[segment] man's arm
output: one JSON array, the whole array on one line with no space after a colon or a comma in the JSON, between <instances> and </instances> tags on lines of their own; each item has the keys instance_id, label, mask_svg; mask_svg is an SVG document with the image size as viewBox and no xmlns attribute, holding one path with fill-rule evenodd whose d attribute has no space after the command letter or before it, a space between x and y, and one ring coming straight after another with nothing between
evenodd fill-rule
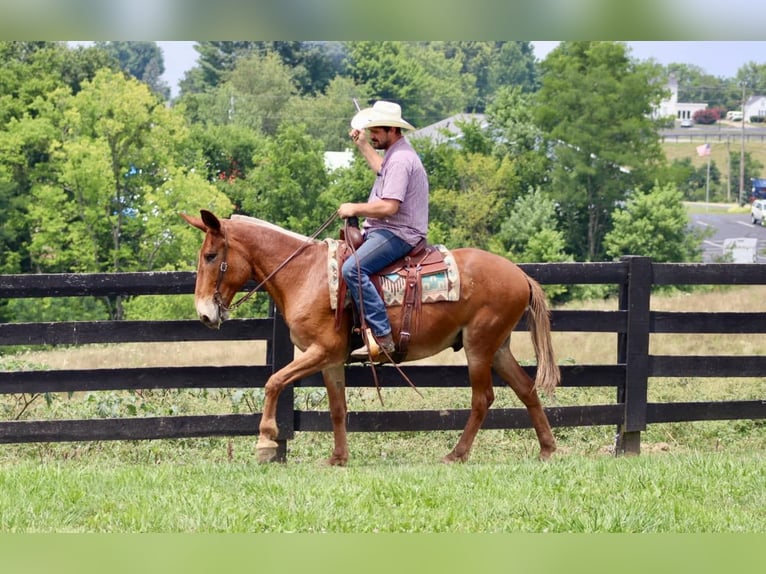
<instances>
[{"instance_id":1,"label":"man's arm","mask_svg":"<svg viewBox=\"0 0 766 574\"><path fill-rule=\"evenodd\" d=\"M349 131L349 135L356 145L358 149L367 162L370 167L376 174L379 173L382 167L383 158L372 146L366 139L366 135L364 130L354 130Z\"/></svg>"},{"instance_id":2,"label":"man's arm","mask_svg":"<svg viewBox=\"0 0 766 574\"><path fill-rule=\"evenodd\" d=\"M374 202L354 203L344 203L339 206L337 214L342 218L355 217L360 217L381 219L395 214L399 211L400 201L393 199L382 199Z\"/></svg>"}]
</instances>

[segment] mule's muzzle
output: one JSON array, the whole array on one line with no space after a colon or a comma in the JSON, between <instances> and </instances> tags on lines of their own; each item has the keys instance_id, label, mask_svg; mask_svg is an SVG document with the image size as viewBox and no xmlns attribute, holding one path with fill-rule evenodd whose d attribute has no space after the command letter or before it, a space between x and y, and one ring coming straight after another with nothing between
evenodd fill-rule
<instances>
[{"instance_id":1,"label":"mule's muzzle","mask_svg":"<svg viewBox=\"0 0 766 574\"><path fill-rule=\"evenodd\" d=\"M212 301L210 301L203 303L197 303L197 309L198 317L203 324L209 328L214 329L219 329L221 325L228 317L228 312Z\"/></svg>"}]
</instances>

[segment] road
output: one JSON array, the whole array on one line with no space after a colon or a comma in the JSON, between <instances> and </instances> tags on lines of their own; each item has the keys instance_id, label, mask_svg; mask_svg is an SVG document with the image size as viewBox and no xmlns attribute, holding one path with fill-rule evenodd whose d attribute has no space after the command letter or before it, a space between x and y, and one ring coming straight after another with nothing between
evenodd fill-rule
<instances>
[{"instance_id":1,"label":"road","mask_svg":"<svg viewBox=\"0 0 766 574\"><path fill-rule=\"evenodd\" d=\"M763 253L766 248L766 227L751 224L749 212L743 213L722 213L711 210L711 213L696 213L691 215L692 225L715 230L714 234L703 242L703 262L719 262L723 254L723 244L725 239L748 238L756 240L756 263L766 263L766 253Z\"/></svg>"}]
</instances>

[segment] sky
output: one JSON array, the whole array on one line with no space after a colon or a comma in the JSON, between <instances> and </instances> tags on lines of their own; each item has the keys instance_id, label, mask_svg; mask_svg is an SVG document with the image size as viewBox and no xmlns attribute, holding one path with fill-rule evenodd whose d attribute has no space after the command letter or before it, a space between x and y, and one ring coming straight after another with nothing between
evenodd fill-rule
<instances>
[{"instance_id":1,"label":"sky","mask_svg":"<svg viewBox=\"0 0 766 574\"><path fill-rule=\"evenodd\" d=\"M756 41L629 41L632 56L641 60L652 58L661 64L680 63L698 66L707 73L721 78L733 78L741 66L751 61L761 64L766 63L766 42ZM156 41L163 52L163 57L166 70L163 78L171 88L174 98L178 93L178 83L184 76L185 72L196 64L198 54L194 48L195 41ZM552 41L541 41L533 43L536 58L542 60L559 43Z\"/></svg>"}]
</instances>

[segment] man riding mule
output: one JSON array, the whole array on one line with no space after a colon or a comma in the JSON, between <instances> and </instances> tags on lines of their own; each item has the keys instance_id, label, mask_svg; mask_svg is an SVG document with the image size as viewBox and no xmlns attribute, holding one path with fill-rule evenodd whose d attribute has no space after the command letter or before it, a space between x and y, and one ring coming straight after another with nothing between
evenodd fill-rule
<instances>
[{"instance_id":1,"label":"man riding mule","mask_svg":"<svg viewBox=\"0 0 766 574\"><path fill-rule=\"evenodd\" d=\"M357 310L363 319L363 346L350 353L351 360L363 360L368 359L382 362L389 360L396 349L391 326L383 300L369 277L407 254L426 237L428 225L428 202L429 186L426 172L416 152L402 134L402 129L415 129L402 118L400 105L391 102L378 101L371 107L359 111L351 121L352 129L349 134L372 170L377 174L367 201L363 203L342 203L336 211L341 218L364 217L364 241L342 265L342 274ZM376 150L384 150L385 154L382 158Z\"/></svg>"},{"instance_id":2,"label":"man riding mule","mask_svg":"<svg viewBox=\"0 0 766 574\"><path fill-rule=\"evenodd\" d=\"M248 296L231 303L246 282L253 279L268 292L290 330L291 340L300 351L290 363L270 376L264 387L265 395L256 447L261 463L276 459L279 433L276 421L277 399L285 386L321 371L328 398L334 445L328 464L345 465L349 458L345 388L346 363L349 356L352 326L349 314L345 313L339 326L327 297L329 243L293 233L266 222L244 217L222 219L203 209L200 218L182 214L188 223L206 233L198 257L194 303L200 320L210 328L219 328L230 312ZM540 445L540 459L548 459L557 447L537 390L551 393L561 379L551 344L549 312L541 286L515 264L499 255L470 247L450 250L460 277L459 299L422 304L417 329L412 332L404 361L426 358L448 348L464 348L471 391L471 408L462 433L455 447L442 459L446 462L467 461L475 438L494 399L493 369L512 389L526 407ZM525 314L537 361L534 382L510 352L511 332ZM393 339L399 339L403 306L388 308Z\"/></svg>"}]
</instances>

